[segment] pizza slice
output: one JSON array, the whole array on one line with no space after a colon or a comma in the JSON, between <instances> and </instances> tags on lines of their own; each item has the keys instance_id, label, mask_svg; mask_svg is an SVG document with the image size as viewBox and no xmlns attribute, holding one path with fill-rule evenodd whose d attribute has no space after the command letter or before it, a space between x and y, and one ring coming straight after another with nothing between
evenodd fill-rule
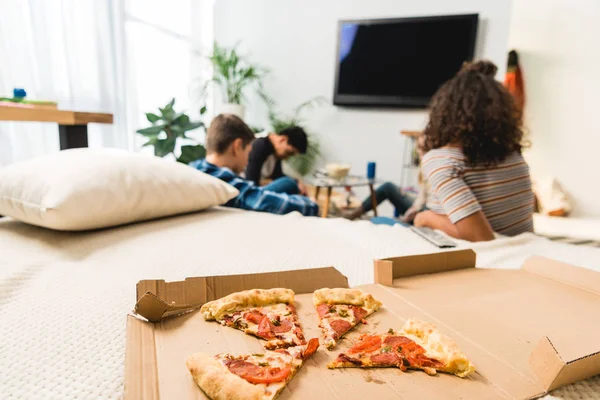
<instances>
[{"instance_id":1,"label":"pizza slice","mask_svg":"<svg viewBox=\"0 0 600 400\"><path fill-rule=\"evenodd\" d=\"M316 308L320 321L319 325L323 333L325 340L324 345L330 350L334 348L338 340L359 323L365 323L365 318L380 308L382 303L374 299L372 295L363 292L357 289L333 288L323 288L314 292L313 297L313 302Z\"/></svg>"},{"instance_id":2,"label":"pizza slice","mask_svg":"<svg viewBox=\"0 0 600 400\"><path fill-rule=\"evenodd\" d=\"M299 322L294 302L294 293L291 289L276 288L274 289L255 289L234 293L214 301L208 302L201 307L201 312L205 320L215 320L223 325L238 329L267 341L264 347L268 349L274 349L307 344Z\"/></svg>"},{"instance_id":3,"label":"pizza slice","mask_svg":"<svg viewBox=\"0 0 600 400\"><path fill-rule=\"evenodd\" d=\"M453 374L463 378L475 371L474 366L453 340L439 331L433 324L416 319L410 319L405 324L401 332L395 333L391 328L387 334L371 335L362 335L357 343L345 353L339 354L336 360L329 364L327 368L336 368L357 367L361 368L380 367L397 367L404 371L408 369L420 369L433 376L439 371Z\"/></svg>"},{"instance_id":4,"label":"pizza slice","mask_svg":"<svg viewBox=\"0 0 600 400\"><path fill-rule=\"evenodd\" d=\"M213 357L200 353L193 355L185 362L194 380L210 399L215 400L267 400L274 399L294 376L301 366L319 347L319 339L313 338L304 346L298 346L256 354L235 356L228 354L220 354Z\"/></svg>"}]
</instances>

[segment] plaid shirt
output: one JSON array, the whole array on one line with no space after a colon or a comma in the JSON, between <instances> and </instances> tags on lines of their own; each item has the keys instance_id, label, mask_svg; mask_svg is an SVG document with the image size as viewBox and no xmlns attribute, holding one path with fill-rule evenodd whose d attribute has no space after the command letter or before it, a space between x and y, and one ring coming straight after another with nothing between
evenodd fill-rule
<instances>
[{"instance_id":1,"label":"plaid shirt","mask_svg":"<svg viewBox=\"0 0 600 400\"><path fill-rule=\"evenodd\" d=\"M190 163L191 166L203 172L218 178L232 185L239 191L239 195L225 204L225 206L250 210L267 212L275 214L286 214L295 211L297 211L306 216L314 216L318 214L318 205L305 196L297 195L291 195L269 191L257 186L252 182L245 180L233 173L230 169L217 167L203 159Z\"/></svg>"}]
</instances>

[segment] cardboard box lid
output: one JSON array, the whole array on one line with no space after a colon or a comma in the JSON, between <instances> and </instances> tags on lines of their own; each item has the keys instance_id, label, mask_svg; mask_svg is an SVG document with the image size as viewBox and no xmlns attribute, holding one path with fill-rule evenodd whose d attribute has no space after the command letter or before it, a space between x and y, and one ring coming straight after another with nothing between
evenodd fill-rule
<instances>
[{"instance_id":1,"label":"cardboard box lid","mask_svg":"<svg viewBox=\"0 0 600 400\"><path fill-rule=\"evenodd\" d=\"M600 373L600 336L597 329L597 322L600 317L600 273L539 257L530 258L519 270L475 269L475 254L471 249L426 255L392 258L375 261L375 281L390 287L389 292L395 298L410 305L425 318L451 331L465 352L474 359L479 372L512 397L523 398L539 396L553 389Z\"/></svg>"},{"instance_id":2,"label":"cardboard box lid","mask_svg":"<svg viewBox=\"0 0 600 400\"><path fill-rule=\"evenodd\" d=\"M136 298L135 313L145 318L151 322L158 322L165 318L190 312L200 307L205 303L222 297L232 293L248 289L264 289L280 287L292 289L296 293L311 293L315 290L328 285L332 287L348 287L348 279L332 266L327 268L307 269L280 272L187 278L183 281L169 282L162 280L145 280L139 281L136 287Z\"/></svg>"}]
</instances>

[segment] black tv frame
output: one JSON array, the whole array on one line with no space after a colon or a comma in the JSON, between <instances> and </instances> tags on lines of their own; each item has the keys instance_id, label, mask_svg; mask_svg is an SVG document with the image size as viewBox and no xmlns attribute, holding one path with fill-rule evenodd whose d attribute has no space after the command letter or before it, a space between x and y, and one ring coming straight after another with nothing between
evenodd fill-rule
<instances>
[{"instance_id":1,"label":"black tv frame","mask_svg":"<svg viewBox=\"0 0 600 400\"><path fill-rule=\"evenodd\" d=\"M371 107L416 108L426 108L430 102L430 97L398 96L361 95L341 94L338 93L340 61L339 63L340 40L342 25L346 23L371 24L391 23L408 21L415 22L438 20L466 19L468 18L472 19L472 28L469 40L469 49L468 61L472 61L474 56L479 20L479 14L460 14L456 15L431 16L423 17L388 18L384 19L362 19L338 20L337 39L337 43L335 57L335 79L333 100L333 104L339 106Z\"/></svg>"}]
</instances>

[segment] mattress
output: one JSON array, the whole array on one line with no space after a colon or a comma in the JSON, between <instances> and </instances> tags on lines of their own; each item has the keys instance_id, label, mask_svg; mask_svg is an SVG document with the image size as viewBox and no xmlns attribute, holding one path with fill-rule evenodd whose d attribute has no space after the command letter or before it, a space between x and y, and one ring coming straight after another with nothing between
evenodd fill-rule
<instances>
[{"instance_id":1,"label":"mattress","mask_svg":"<svg viewBox=\"0 0 600 400\"><path fill-rule=\"evenodd\" d=\"M295 213L281 216L219 208L202 212L110 229L81 233L58 232L30 226L5 218L0 220L0 377L0 398L16 399L119 398L123 395L123 373L125 350L125 320L135 301L135 284L142 279L179 280L189 276L219 275L310 268L333 265L349 278L350 285L373 283L372 259L376 258L434 252L439 250L405 228L334 219L307 218ZM460 243L460 247L473 247L478 255L478 267L517 268L529 255L539 254L592 269L600 267L600 249L557 244L530 234L479 244ZM600 398L600 378L596 377L555 391L547 398L588 399Z\"/></svg>"}]
</instances>

